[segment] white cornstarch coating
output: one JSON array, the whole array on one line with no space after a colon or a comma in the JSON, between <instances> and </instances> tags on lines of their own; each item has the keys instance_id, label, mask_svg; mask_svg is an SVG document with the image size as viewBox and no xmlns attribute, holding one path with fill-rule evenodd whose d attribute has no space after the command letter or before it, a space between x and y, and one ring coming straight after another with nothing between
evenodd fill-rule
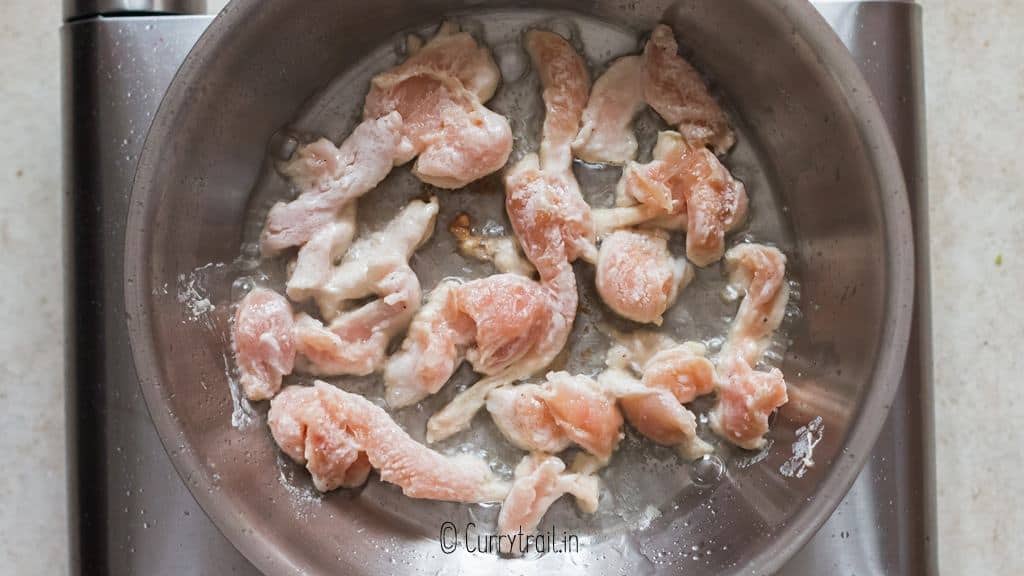
<instances>
[{"instance_id":1,"label":"white cornstarch coating","mask_svg":"<svg viewBox=\"0 0 1024 576\"><path fill-rule=\"evenodd\" d=\"M303 136L291 156L274 164L294 195L268 207L258 243L266 267L245 283L254 287L237 302L231 338L241 389L250 400L271 400L266 422L280 451L307 470L319 492L363 486L374 473L409 497L465 503L502 503L496 526L505 554L519 555L505 536L534 533L554 502L569 493L582 513L597 512L604 483L639 441L670 447L672 460L693 461L729 443L750 451L765 447L769 416L788 400L783 372L763 364L790 300L785 255L777 248L727 238L747 222L748 190L728 169L723 158L737 140L728 118L698 72L680 54L671 28L658 24L639 54L617 54L603 67L588 68L580 41L536 26L522 33L521 59L533 67L510 79L507 45L496 45L500 68L484 38L447 21L428 39L410 35L386 69L373 71L357 124L341 142ZM718 353L714 334L696 335L679 313L688 313L712 265L724 270L740 303ZM514 472L473 441L483 431L521 451ZM501 193L504 215L480 215L472 201L491 192ZM537 96L544 114L508 104L508 95L521 100L525 88ZM598 164L613 166L600 191L585 175ZM495 426L471 429L480 414ZM297 375L344 378L327 382ZM434 230L440 214L447 232ZM603 71L591 85L590 69Z\"/></svg>"}]
</instances>

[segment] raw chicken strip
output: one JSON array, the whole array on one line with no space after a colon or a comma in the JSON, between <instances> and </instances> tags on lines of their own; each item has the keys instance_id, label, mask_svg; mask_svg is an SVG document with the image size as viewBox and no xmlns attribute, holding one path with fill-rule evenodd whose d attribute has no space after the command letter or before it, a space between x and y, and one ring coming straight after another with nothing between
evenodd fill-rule
<instances>
[{"instance_id":1,"label":"raw chicken strip","mask_svg":"<svg viewBox=\"0 0 1024 576\"><path fill-rule=\"evenodd\" d=\"M471 343L472 326L468 324L469 320L458 313L455 300L451 295L458 283L446 280L433 289L429 295L426 303L415 316L399 351L388 360L384 373L385 399L391 408L400 408L414 404L440 390L461 363L465 347Z\"/></svg>"},{"instance_id":2,"label":"raw chicken strip","mask_svg":"<svg viewBox=\"0 0 1024 576\"><path fill-rule=\"evenodd\" d=\"M649 388L669 390L679 403L686 404L701 396L709 394L715 390L718 380L713 364L705 357L706 349L701 343L688 342L683 344L659 351L646 364L642 374L642 383Z\"/></svg>"},{"instance_id":3,"label":"raw chicken strip","mask_svg":"<svg viewBox=\"0 0 1024 576\"><path fill-rule=\"evenodd\" d=\"M705 357L706 349L702 344L691 342L676 344L671 338L655 332L636 332L625 334L612 332L611 336L616 343L608 352L606 362L609 368L597 378L607 391L619 398L619 403L627 420L642 434L660 444L678 447L681 454L689 460L711 452L711 447L697 436L695 416L682 405L714 391L718 380L713 365ZM642 374L639 381L632 373Z\"/></svg>"},{"instance_id":4,"label":"raw chicken strip","mask_svg":"<svg viewBox=\"0 0 1024 576\"><path fill-rule=\"evenodd\" d=\"M597 510L599 494L599 482L596 476L576 473L565 473L565 465L559 458L542 454L529 454L516 466L515 479L499 513L498 528L500 534L513 537L510 542L502 539L502 553L517 555L527 552L524 535L533 534L542 518L553 503L565 494L572 494L576 499L577 506L585 513L593 513Z\"/></svg>"},{"instance_id":5,"label":"raw chicken strip","mask_svg":"<svg viewBox=\"0 0 1024 576\"><path fill-rule=\"evenodd\" d=\"M399 65L396 69L378 75L373 79L364 110L364 118L378 118L392 112L400 112L402 119L402 147L404 154L396 159L396 164L401 164L419 156L412 172L422 180L439 188L456 189L503 167L512 151L512 129L505 117L484 107L476 94L468 89L456 75L460 56L473 61L480 57L475 41L462 46L471 50L470 54L442 56L428 44L413 56L414 66ZM494 66L494 60L489 60L489 66Z\"/></svg>"},{"instance_id":6,"label":"raw chicken strip","mask_svg":"<svg viewBox=\"0 0 1024 576\"><path fill-rule=\"evenodd\" d=\"M591 210L596 234L600 238L604 238L616 230L640 226L651 228L661 228L667 230L685 230L685 218L681 219L676 215L667 215L662 209L652 205L636 204L635 200L630 197L626 204L608 208L600 208Z\"/></svg>"},{"instance_id":7,"label":"raw chicken strip","mask_svg":"<svg viewBox=\"0 0 1024 576\"><path fill-rule=\"evenodd\" d=\"M564 346L572 325L561 319L556 321L556 326L547 331L526 357L502 371L480 380L464 391L459 393L452 401L428 420L426 438L430 443L442 440L468 427L476 413L483 408L490 393L496 389L527 378L547 367Z\"/></svg>"},{"instance_id":8,"label":"raw chicken strip","mask_svg":"<svg viewBox=\"0 0 1024 576\"><path fill-rule=\"evenodd\" d=\"M645 77L641 56L626 56L615 60L595 83L582 116L582 126L572 145L576 157L588 162L597 163L624 164L636 156L638 145L633 128L633 118L645 107L644 88Z\"/></svg>"},{"instance_id":9,"label":"raw chicken strip","mask_svg":"<svg viewBox=\"0 0 1024 576\"><path fill-rule=\"evenodd\" d=\"M531 280L513 274L501 274L465 283L458 288L456 294L459 310L471 318L475 329L474 346L468 350L467 357L476 371L485 374L497 374L529 355L555 325L560 325L564 322L552 297L544 287Z\"/></svg>"},{"instance_id":10,"label":"raw chicken strip","mask_svg":"<svg viewBox=\"0 0 1024 576\"><path fill-rule=\"evenodd\" d=\"M523 450L550 453L558 453L569 447L573 443L555 419L544 398L545 389L535 384L523 384L515 386L503 386L492 391L487 398L486 407L496 425L505 437L515 446Z\"/></svg>"},{"instance_id":11,"label":"raw chicken strip","mask_svg":"<svg viewBox=\"0 0 1024 576\"><path fill-rule=\"evenodd\" d=\"M419 307L421 296L419 280L409 266L400 266L376 283L375 287L379 292L380 297L356 309L338 315L326 329L321 322L305 314L301 314L295 322L294 336L297 352L307 360L303 371L319 375L367 375L383 368L387 347L391 340L406 327Z\"/></svg>"},{"instance_id":12,"label":"raw chicken strip","mask_svg":"<svg viewBox=\"0 0 1024 576\"><path fill-rule=\"evenodd\" d=\"M467 355L477 371L490 375L459 394L446 406L428 420L427 435L428 443L441 440L467 427L477 411L484 406L488 394L496 388L528 377L546 368L563 349L570 333L578 304L578 295L574 271L564 257L561 262L547 261L543 270L537 260L533 262L540 272L542 284L516 275L500 274L471 282L460 287L460 306L467 307L472 302L478 332L476 349L470 349ZM505 367L499 372L484 370L495 364L494 359L502 359L497 365ZM481 326L487 327L488 338L482 337ZM511 291L502 284L516 285L517 291ZM524 297L509 299L509 295L519 293ZM525 310L535 312L524 316ZM530 318L530 322L523 322L522 318ZM553 244L561 245L557 238Z\"/></svg>"},{"instance_id":13,"label":"raw chicken strip","mask_svg":"<svg viewBox=\"0 0 1024 576\"><path fill-rule=\"evenodd\" d=\"M401 152L400 147L403 122L400 114L392 113L362 122L338 148L326 138L300 147L289 161L280 167L281 172L291 180L300 193L296 199L287 203L279 202L272 207L267 217L261 237L261 252L264 257L270 257L287 248L304 244L325 225L335 220L340 210L353 200L368 192L387 176Z\"/></svg>"},{"instance_id":14,"label":"raw chicken strip","mask_svg":"<svg viewBox=\"0 0 1024 576\"><path fill-rule=\"evenodd\" d=\"M296 462L307 467L311 474L315 487L323 493L341 487L357 487L365 483L371 469L368 459L344 427L331 425L314 388L290 386L272 401L267 420L273 437L283 452Z\"/></svg>"},{"instance_id":15,"label":"raw chicken strip","mask_svg":"<svg viewBox=\"0 0 1024 576\"><path fill-rule=\"evenodd\" d=\"M427 424L427 442L434 442L444 439L468 427L475 414L483 407L490 392L497 388L529 377L546 368L563 349L572 327L573 316L566 313L569 301L574 316L576 306L575 280L570 266L567 271L571 277L571 287L566 280L560 284L570 295L553 293L544 286L535 283L531 284L542 291L544 306L529 327L517 328L516 324L503 322L501 316L494 313L522 315L516 308L498 304L494 308L480 307L481 312L489 313L485 318L494 318L487 323L494 328L489 331L501 345L488 346L495 351L490 357L512 358L508 351L513 349L518 355L503 369L490 375L459 394L447 405L431 417ZM524 280L513 275L498 275L471 282L463 287L468 293L476 281L485 285L504 278ZM492 298L481 300L482 305L488 300L499 301L507 296L500 290L494 290Z\"/></svg>"},{"instance_id":16,"label":"raw chicken strip","mask_svg":"<svg viewBox=\"0 0 1024 576\"><path fill-rule=\"evenodd\" d=\"M695 416L667 392L652 389L651 393L632 396L627 396L620 399L620 405L628 421L644 436L661 445L678 447L679 453L685 458L692 461L712 452L713 448L697 435Z\"/></svg>"},{"instance_id":17,"label":"raw chicken strip","mask_svg":"<svg viewBox=\"0 0 1024 576\"><path fill-rule=\"evenodd\" d=\"M724 154L734 145L735 138L725 114L711 94L699 73L678 54L678 46L671 28L662 24L655 27L643 51L643 65L645 80L643 86L644 96L648 104L669 124L675 127L687 141L697 146L709 145L717 154Z\"/></svg>"},{"instance_id":18,"label":"raw chicken strip","mask_svg":"<svg viewBox=\"0 0 1024 576\"><path fill-rule=\"evenodd\" d=\"M494 476L485 462L469 454L450 456L438 453L415 441L382 409L368 400L318 380L312 387L290 386L271 402L267 420L274 439L285 453L308 468L317 489L328 490L340 486L352 486L358 478L350 473L350 462L357 464L363 454L369 463L380 472L381 480L397 486L409 497L458 502L494 502L502 500L510 488Z\"/></svg>"},{"instance_id":19,"label":"raw chicken strip","mask_svg":"<svg viewBox=\"0 0 1024 576\"><path fill-rule=\"evenodd\" d=\"M599 329L611 338L613 345L606 354L606 364L611 367L618 367L642 374L647 365L655 355L661 352L678 346L677 342L670 337L660 332L645 330L640 330L624 333L602 324ZM699 348L703 351L703 346L697 343L688 342L683 346L693 346L695 351Z\"/></svg>"},{"instance_id":20,"label":"raw chicken strip","mask_svg":"<svg viewBox=\"0 0 1024 576\"><path fill-rule=\"evenodd\" d=\"M442 23L434 37L425 44L421 45L422 40L415 36L409 38L408 50L410 55L403 63L386 73L400 76L410 71L428 70L454 77L482 103L487 102L494 94L501 77L500 71L489 49L479 45L469 33L460 31L455 23L447 21Z\"/></svg>"},{"instance_id":21,"label":"raw chicken strip","mask_svg":"<svg viewBox=\"0 0 1024 576\"><path fill-rule=\"evenodd\" d=\"M536 272L533 266L524 256L518 242L514 237L506 236L488 236L476 235L472 233L469 215L465 213L459 213L449 226L449 231L457 240L459 252L465 256L479 260L493 263L499 273L512 273L531 278Z\"/></svg>"},{"instance_id":22,"label":"raw chicken strip","mask_svg":"<svg viewBox=\"0 0 1024 576\"><path fill-rule=\"evenodd\" d=\"M753 450L763 447L770 414L788 401L786 386L782 372L775 367L766 372L752 370L770 343L771 335L781 323L788 299L788 286L785 280L785 257L778 249L756 244L742 244L730 249L726 257L731 282L745 291L745 295L730 329L729 336L718 361L718 371L721 380L718 387L718 401L710 415L711 428L719 435L740 447Z\"/></svg>"},{"instance_id":23,"label":"raw chicken strip","mask_svg":"<svg viewBox=\"0 0 1024 576\"><path fill-rule=\"evenodd\" d=\"M624 334L611 331L611 335L616 344L607 352L606 363L609 367L628 370L641 375L642 384L649 388L663 389L672 393L679 403L686 404L701 396L712 393L718 381L714 365L706 358L707 350L703 344L696 342L686 342L679 344L667 336L656 332L640 331Z\"/></svg>"},{"instance_id":24,"label":"raw chicken strip","mask_svg":"<svg viewBox=\"0 0 1024 576\"><path fill-rule=\"evenodd\" d=\"M668 234L660 230L644 231L630 229L617 231L605 238L600 246L596 274L596 287L604 303L619 315L636 322L661 325L664 312L674 303L679 293L693 277L692 269L685 260L674 258L668 249Z\"/></svg>"},{"instance_id":25,"label":"raw chicken strip","mask_svg":"<svg viewBox=\"0 0 1024 576\"><path fill-rule=\"evenodd\" d=\"M538 72L543 90L542 97L546 109L539 155L541 167L546 171L555 173L571 171L572 159L571 144L579 131L581 118L589 96L590 84L589 74L585 62L568 41L555 33L541 30L530 30L525 35L526 47L534 67Z\"/></svg>"},{"instance_id":26,"label":"raw chicken strip","mask_svg":"<svg viewBox=\"0 0 1024 576\"><path fill-rule=\"evenodd\" d=\"M506 206L512 225L528 259L536 266L543 281L559 275L563 261L573 261L580 257L591 262L596 261L595 235L589 207L583 198L572 170L571 143L577 132L589 87L589 76L582 58L566 40L552 32L533 30L526 33L526 46L541 80L546 111L539 155L528 154L506 174Z\"/></svg>"},{"instance_id":27,"label":"raw chicken strip","mask_svg":"<svg viewBox=\"0 0 1024 576\"><path fill-rule=\"evenodd\" d=\"M580 257L591 262L596 261L595 236L589 206L583 198L572 170L571 142L578 130L589 87L589 76L582 58L566 40L552 32L533 30L526 33L526 46L543 87L542 96L546 109L539 155L528 154L506 174L506 209L515 232L528 259L537 268L542 282L554 286L555 294L568 296L563 302L567 315L574 316L576 305L575 277L568 264Z\"/></svg>"},{"instance_id":28,"label":"raw chicken strip","mask_svg":"<svg viewBox=\"0 0 1024 576\"><path fill-rule=\"evenodd\" d=\"M660 132L654 153L654 159L646 164L630 163L624 171L620 185L626 194L647 207L656 208L663 217L686 215L686 246L688 258L699 266L705 266L720 259L723 255L725 234L739 226L745 218L747 210L747 196L743 184L735 179L710 151L690 146L677 132ZM659 225L656 219L652 224Z\"/></svg>"},{"instance_id":29,"label":"raw chicken strip","mask_svg":"<svg viewBox=\"0 0 1024 576\"><path fill-rule=\"evenodd\" d=\"M726 266L730 274L730 283L744 292L745 296L731 325L723 356L733 353L739 354L748 364L755 365L769 346L772 334L782 322L789 295L789 287L785 279L786 256L776 248L757 244L740 244L730 249L726 255Z\"/></svg>"},{"instance_id":30,"label":"raw chicken strip","mask_svg":"<svg viewBox=\"0 0 1024 576\"><path fill-rule=\"evenodd\" d=\"M596 262L595 232L589 206L583 198L572 172L552 172L540 169L536 154L529 154L506 173L506 209L514 231L528 260L537 268L542 281L549 281L563 274L568 263L580 258L590 262Z\"/></svg>"},{"instance_id":31,"label":"raw chicken strip","mask_svg":"<svg viewBox=\"0 0 1024 576\"><path fill-rule=\"evenodd\" d=\"M718 400L710 414L710 425L715 433L736 445L749 450L761 449L765 443L764 435L769 431L769 415L788 401L787 389L782 372L776 367L767 372L756 371L737 353L719 360L718 369L721 380L718 389Z\"/></svg>"},{"instance_id":32,"label":"raw chicken strip","mask_svg":"<svg viewBox=\"0 0 1024 576\"><path fill-rule=\"evenodd\" d=\"M401 350L392 357L385 372L385 384L388 389L389 404L394 407L406 406L438 391L451 376L464 358L472 364L475 371L492 376L500 375L525 359L551 347L552 333L557 339L568 332L557 304L547 289L532 280L513 274L499 274L462 284L444 283L432 292L430 301L416 317ZM434 437L428 435L428 441L434 441Z\"/></svg>"},{"instance_id":33,"label":"raw chicken strip","mask_svg":"<svg viewBox=\"0 0 1024 576\"><path fill-rule=\"evenodd\" d=\"M308 290L309 294L315 298L324 317L331 320L352 301L375 295L386 298L389 277L399 270L408 267L408 262L414 252L432 236L439 206L436 197L432 197L428 202L414 200L407 205L381 229L357 240L346 252L340 264L331 271L329 280L321 286Z\"/></svg>"},{"instance_id":34,"label":"raw chicken strip","mask_svg":"<svg viewBox=\"0 0 1024 576\"><path fill-rule=\"evenodd\" d=\"M329 281L332 272L336 263L347 251L351 245L356 232L356 202L350 202L342 209L335 221L326 224L315 232L308 241L299 249L294 266L288 278L286 292L289 298L296 302L301 302L314 296L317 290Z\"/></svg>"},{"instance_id":35,"label":"raw chicken strip","mask_svg":"<svg viewBox=\"0 0 1024 576\"><path fill-rule=\"evenodd\" d=\"M295 351L292 332L293 320L291 306L284 297L269 289L255 288L246 295L239 304L232 330L233 342L240 375L240 386L249 400L262 400L270 398L280 389L282 376L291 373L294 365Z\"/></svg>"},{"instance_id":36,"label":"raw chicken strip","mask_svg":"<svg viewBox=\"0 0 1024 576\"><path fill-rule=\"evenodd\" d=\"M498 388L487 397L487 408L497 426L514 445L528 451L553 453L558 452L575 443L603 462L607 462L621 438L622 417L613 398L594 380L584 375L573 375L563 372L550 372L542 385L528 384Z\"/></svg>"},{"instance_id":37,"label":"raw chicken strip","mask_svg":"<svg viewBox=\"0 0 1024 576\"><path fill-rule=\"evenodd\" d=\"M509 486L495 477L485 462L470 455L447 456L432 450L415 441L382 409L361 396L352 394L319 381L312 387L288 387L272 401L268 421L273 436L284 452L310 470L319 490L354 484L358 477L350 478L351 466L357 465L362 454L383 480L399 486L405 495L414 498L473 503L502 501L509 491Z\"/></svg>"},{"instance_id":38,"label":"raw chicken strip","mask_svg":"<svg viewBox=\"0 0 1024 576\"><path fill-rule=\"evenodd\" d=\"M579 445L595 458L596 468L607 462L621 437L622 416L615 404L616 399L631 424L642 434L661 444L678 447L685 457L692 459L710 452L711 448L697 436L695 416L681 404L713 391L717 381L713 365L704 357L705 347L696 343L676 344L666 337L652 332L621 336L621 343L610 349L607 360L608 369L598 376L597 382L586 376L555 372L549 373L545 383L502 387L491 392L487 400L487 408L499 429L516 447L535 452L559 452L571 442ZM642 381L631 374L630 370L645 374Z\"/></svg>"},{"instance_id":39,"label":"raw chicken strip","mask_svg":"<svg viewBox=\"0 0 1024 576\"><path fill-rule=\"evenodd\" d=\"M546 110L540 153L527 155L506 174L506 211L526 256L538 271L540 283L531 283L547 295L542 298L546 324L531 324L531 330L511 331L507 325L495 325L498 332L509 335L509 343L490 347L497 352L481 357L511 358L506 348L525 352L500 372L484 372L491 374L460 394L428 421L427 440L431 442L445 438L468 426L476 412L484 406L488 394L496 388L530 376L547 367L566 344L578 306L576 279L570 262L578 257L594 262L596 255L590 210L582 196L572 171L571 142L576 135L589 88L589 77L583 60L566 40L551 32L533 30L526 33L527 50L540 77ZM495 292L493 298L487 294L491 306L501 302L505 295ZM469 283L459 292L469 294L480 285ZM481 370L471 348L468 355L477 371Z\"/></svg>"},{"instance_id":40,"label":"raw chicken strip","mask_svg":"<svg viewBox=\"0 0 1024 576\"><path fill-rule=\"evenodd\" d=\"M607 462L622 436L623 419L615 403L615 397L590 377L583 375L571 375L565 372L550 372L542 385L528 384L498 388L489 395L486 406L497 426L514 445L528 451L554 453L563 450L571 443L575 443L602 462Z\"/></svg>"},{"instance_id":41,"label":"raw chicken strip","mask_svg":"<svg viewBox=\"0 0 1024 576\"><path fill-rule=\"evenodd\" d=\"M724 238L726 233L735 229L742 223L746 216L748 199L743 184L732 178L728 171L709 151L702 149L696 154L706 161L691 164L691 174L698 175L696 184L686 193L687 218L686 233L686 250L688 258L699 266L705 266L720 259L724 250Z\"/></svg>"},{"instance_id":42,"label":"raw chicken strip","mask_svg":"<svg viewBox=\"0 0 1024 576\"><path fill-rule=\"evenodd\" d=\"M306 370L314 374L333 375L347 374L366 375L383 367L386 349L391 339L407 326L420 306L421 296L419 280L408 264L409 256L431 235L438 207L435 198L429 204L415 199L381 230L356 242L345 255L342 263L331 272L330 279L324 284L308 290L316 299L324 316L332 320L327 328L311 317L302 315L296 325L295 336L298 352L309 360ZM372 295L378 297L356 309L346 309L351 302Z\"/></svg>"},{"instance_id":43,"label":"raw chicken strip","mask_svg":"<svg viewBox=\"0 0 1024 576\"><path fill-rule=\"evenodd\" d=\"M617 398L627 420L643 435L660 444L668 446L676 446L684 457L692 460L711 452L712 448L697 435L695 416L680 403L668 389L648 387L623 368L611 367L598 376L598 383Z\"/></svg>"},{"instance_id":44,"label":"raw chicken strip","mask_svg":"<svg viewBox=\"0 0 1024 576\"><path fill-rule=\"evenodd\" d=\"M612 397L593 379L584 375L571 375L565 372L552 372L547 375L543 399L555 420L571 440L601 460L608 461L622 436L621 430L623 422L622 417Z\"/></svg>"}]
</instances>

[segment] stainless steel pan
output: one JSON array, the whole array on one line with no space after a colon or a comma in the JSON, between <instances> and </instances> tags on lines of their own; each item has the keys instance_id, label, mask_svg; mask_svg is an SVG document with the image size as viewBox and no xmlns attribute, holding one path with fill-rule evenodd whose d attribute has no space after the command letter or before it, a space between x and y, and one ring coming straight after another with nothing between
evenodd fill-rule
<instances>
[{"instance_id":1,"label":"stainless steel pan","mask_svg":"<svg viewBox=\"0 0 1024 576\"><path fill-rule=\"evenodd\" d=\"M803 0L685 0L676 2L464 1L235 0L209 28L179 71L154 120L137 173L126 237L126 304L132 349L146 401L173 461L200 503L233 543L267 574L442 573L508 568L524 572L684 572L690 575L771 573L801 547L833 510L855 478L885 419L902 368L913 296L913 255L908 205L898 161L876 104L849 55L816 11ZM349 79L366 77L404 31L422 29L454 14L472 22L580 23L590 46L627 33L637 35L661 21L672 25L690 57L713 81L731 107L742 141L728 163L749 185L755 216L751 231L784 243L801 286L802 316L787 328L791 342L782 366L791 385L791 402L777 415L770 438L775 446L757 458L733 458L721 480L707 484L701 469L661 468L656 454L620 485L640 486L636 512L648 526L639 531L633 518L582 518L566 506L551 517L582 538L581 553L512 561L485 554L443 553L438 538L442 522L486 524L494 510L406 499L375 481L363 490L316 496L297 467L283 461L261 423L262 409L241 410L228 385L229 353L225 329L237 277L251 272L239 249L251 239L262 197L281 193L264 159L279 152L282 129L323 131L337 139L354 120L365 85ZM824 436L814 451L815 466L798 479L779 472L791 455L794 431L820 415ZM658 488L659 517L643 508L652 486ZM697 315L713 316L713 302L690 302Z\"/></svg>"}]
</instances>

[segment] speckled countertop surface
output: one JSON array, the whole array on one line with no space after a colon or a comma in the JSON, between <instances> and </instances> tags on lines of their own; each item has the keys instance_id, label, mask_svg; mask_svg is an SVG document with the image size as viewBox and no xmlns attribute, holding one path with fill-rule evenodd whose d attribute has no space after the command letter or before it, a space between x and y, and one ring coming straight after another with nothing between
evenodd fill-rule
<instances>
[{"instance_id":1,"label":"speckled countertop surface","mask_svg":"<svg viewBox=\"0 0 1024 576\"><path fill-rule=\"evenodd\" d=\"M1021 391L1024 362L1024 307L1018 301L1024 282L1024 166L1017 149L1024 137L1024 69L1020 33L1024 26L1024 3L1019 0L924 0L929 170L931 201L939 549L943 574L1024 574L1024 442ZM7 137L0 149L0 382L0 450L7 462L0 487L0 572L27 576L62 574L66 569L66 532L63 394L63 352L59 50L60 3L55 0L6 0L0 27L0 129Z\"/></svg>"},{"instance_id":2,"label":"speckled countertop surface","mask_svg":"<svg viewBox=\"0 0 1024 576\"><path fill-rule=\"evenodd\" d=\"M1024 61L1021 57L1021 31L1024 27L1024 3L1019 0L925 0L925 38L935 366L939 562L945 574L1015 575L1024 573L1024 496L1018 488L1024 483L1024 424L1022 396L1024 361L1024 308L1019 303L1024 277L1024 162L1019 161L1018 147L1024 136Z\"/></svg>"}]
</instances>

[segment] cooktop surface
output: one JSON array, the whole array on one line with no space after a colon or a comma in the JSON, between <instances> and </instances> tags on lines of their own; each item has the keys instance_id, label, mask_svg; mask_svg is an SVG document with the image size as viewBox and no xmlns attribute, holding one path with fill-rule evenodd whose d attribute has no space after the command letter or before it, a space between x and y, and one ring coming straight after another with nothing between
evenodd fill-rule
<instances>
[{"instance_id":1,"label":"cooktop surface","mask_svg":"<svg viewBox=\"0 0 1024 576\"><path fill-rule=\"evenodd\" d=\"M64 24L63 33L68 293L68 374L67 391L72 573L125 575L260 574L209 521L175 471L151 421L135 378L124 320L122 268L125 220L135 168L150 122L179 64L210 21L210 16L130 12L91 16L104 8L102 0ZM851 491L815 537L780 573L787 575L853 574L934 575L934 513L929 322L926 314L917 314L903 383L877 446ZM918 309L928 311L927 229L924 178L920 7L909 1L858 2L830 1L815 4L851 51L876 94L901 155L915 212L919 267ZM154 11L201 12L201 1L141 3Z\"/></svg>"}]
</instances>

